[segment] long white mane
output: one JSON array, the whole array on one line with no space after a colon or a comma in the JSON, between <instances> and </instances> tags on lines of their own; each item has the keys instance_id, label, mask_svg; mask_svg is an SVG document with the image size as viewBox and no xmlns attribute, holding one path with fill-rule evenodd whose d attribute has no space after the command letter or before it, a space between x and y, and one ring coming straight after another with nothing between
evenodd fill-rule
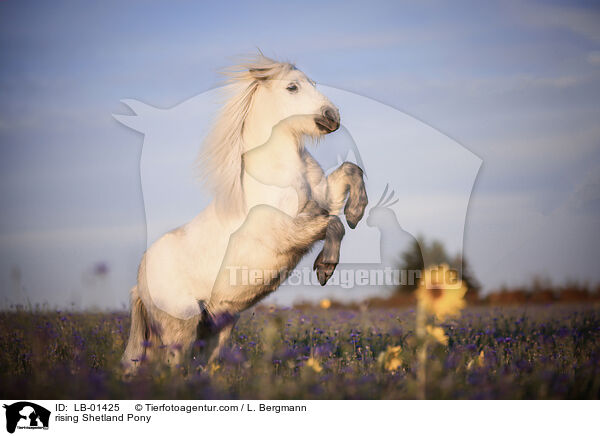
<instances>
[{"instance_id":1,"label":"long white mane","mask_svg":"<svg viewBox=\"0 0 600 436\"><path fill-rule=\"evenodd\" d=\"M243 135L246 119L252 107L254 96L261 81L278 78L296 67L292 64L285 62L278 62L266 57L261 54L243 63L231 67L222 72L228 77L229 89L233 94L222 108L211 131L205 141L199 157L199 162L204 182L213 193L219 210L228 213L238 213L243 211L245 207L242 182L243 159L244 147Z\"/></svg>"}]
</instances>

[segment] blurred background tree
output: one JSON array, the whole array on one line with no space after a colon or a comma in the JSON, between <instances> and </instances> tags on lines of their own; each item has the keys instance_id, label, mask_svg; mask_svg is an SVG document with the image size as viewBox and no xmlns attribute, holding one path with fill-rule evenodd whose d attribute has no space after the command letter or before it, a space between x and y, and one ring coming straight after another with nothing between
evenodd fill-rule
<instances>
[{"instance_id":1,"label":"blurred background tree","mask_svg":"<svg viewBox=\"0 0 600 436\"><path fill-rule=\"evenodd\" d=\"M470 269L468 263L465 258L458 254L450 256L441 241L435 240L429 242L420 234L401 255L400 269L404 271L408 271L408 278L411 278L411 272L416 271L422 272L424 268L445 263L458 272L459 276L464 282L468 289L466 298L470 300L477 300L480 287L479 283ZM405 294L413 292L418 285L418 276L413 282L409 280L407 284L400 285L396 288L395 292L399 294Z\"/></svg>"}]
</instances>

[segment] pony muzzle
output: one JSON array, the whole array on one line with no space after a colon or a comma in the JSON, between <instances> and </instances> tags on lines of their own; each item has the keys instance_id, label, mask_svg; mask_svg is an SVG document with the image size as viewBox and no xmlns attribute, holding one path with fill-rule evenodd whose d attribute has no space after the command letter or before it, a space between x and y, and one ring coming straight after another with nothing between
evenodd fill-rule
<instances>
[{"instance_id":1,"label":"pony muzzle","mask_svg":"<svg viewBox=\"0 0 600 436\"><path fill-rule=\"evenodd\" d=\"M323 107L320 115L315 117L315 122L319 130L324 133L330 133L336 131L340 126L340 120L339 109L330 106Z\"/></svg>"}]
</instances>

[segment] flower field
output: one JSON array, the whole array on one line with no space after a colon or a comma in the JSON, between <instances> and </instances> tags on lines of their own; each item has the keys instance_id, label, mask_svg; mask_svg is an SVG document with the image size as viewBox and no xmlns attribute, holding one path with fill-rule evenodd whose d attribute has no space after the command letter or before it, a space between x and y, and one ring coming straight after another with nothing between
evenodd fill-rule
<instances>
[{"instance_id":1,"label":"flower field","mask_svg":"<svg viewBox=\"0 0 600 436\"><path fill-rule=\"evenodd\" d=\"M365 309L361 311L316 308L312 309L262 308L244 313L234 332L232 344L219 363L195 369L148 367L132 380L123 380L117 365L127 337L129 320L126 313L5 312L0 315L0 395L4 398L64 399L110 399L114 398L181 399L407 399L419 397L419 344L415 330L415 311L410 309ZM425 368L424 397L435 399L501 399L600 398L600 307L552 305L503 308L484 307L466 308L460 317L438 324L443 331L431 330L442 340L430 342Z\"/></svg>"}]
</instances>

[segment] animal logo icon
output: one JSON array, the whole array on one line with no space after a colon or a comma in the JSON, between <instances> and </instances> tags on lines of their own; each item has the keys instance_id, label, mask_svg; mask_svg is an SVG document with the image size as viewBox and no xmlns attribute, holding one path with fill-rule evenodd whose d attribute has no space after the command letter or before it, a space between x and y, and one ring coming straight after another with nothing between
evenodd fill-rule
<instances>
[{"instance_id":1,"label":"animal logo icon","mask_svg":"<svg viewBox=\"0 0 600 436\"><path fill-rule=\"evenodd\" d=\"M379 243L380 251L380 257L382 266L395 268L401 263L400 254L407 249L414 246L418 246L418 241L412 234L403 229L392 206L398 203L399 199L395 198L395 191L388 192L390 184L386 184L385 188L377 204L370 209L368 215L366 223L370 227L376 227L380 234L380 239ZM421 264L423 263L421 258Z\"/></svg>"},{"instance_id":2,"label":"animal logo icon","mask_svg":"<svg viewBox=\"0 0 600 436\"><path fill-rule=\"evenodd\" d=\"M6 417L6 428L9 433L14 433L17 428L22 429L48 429L51 412L43 407L31 402L22 401L8 405L4 405Z\"/></svg>"}]
</instances>

